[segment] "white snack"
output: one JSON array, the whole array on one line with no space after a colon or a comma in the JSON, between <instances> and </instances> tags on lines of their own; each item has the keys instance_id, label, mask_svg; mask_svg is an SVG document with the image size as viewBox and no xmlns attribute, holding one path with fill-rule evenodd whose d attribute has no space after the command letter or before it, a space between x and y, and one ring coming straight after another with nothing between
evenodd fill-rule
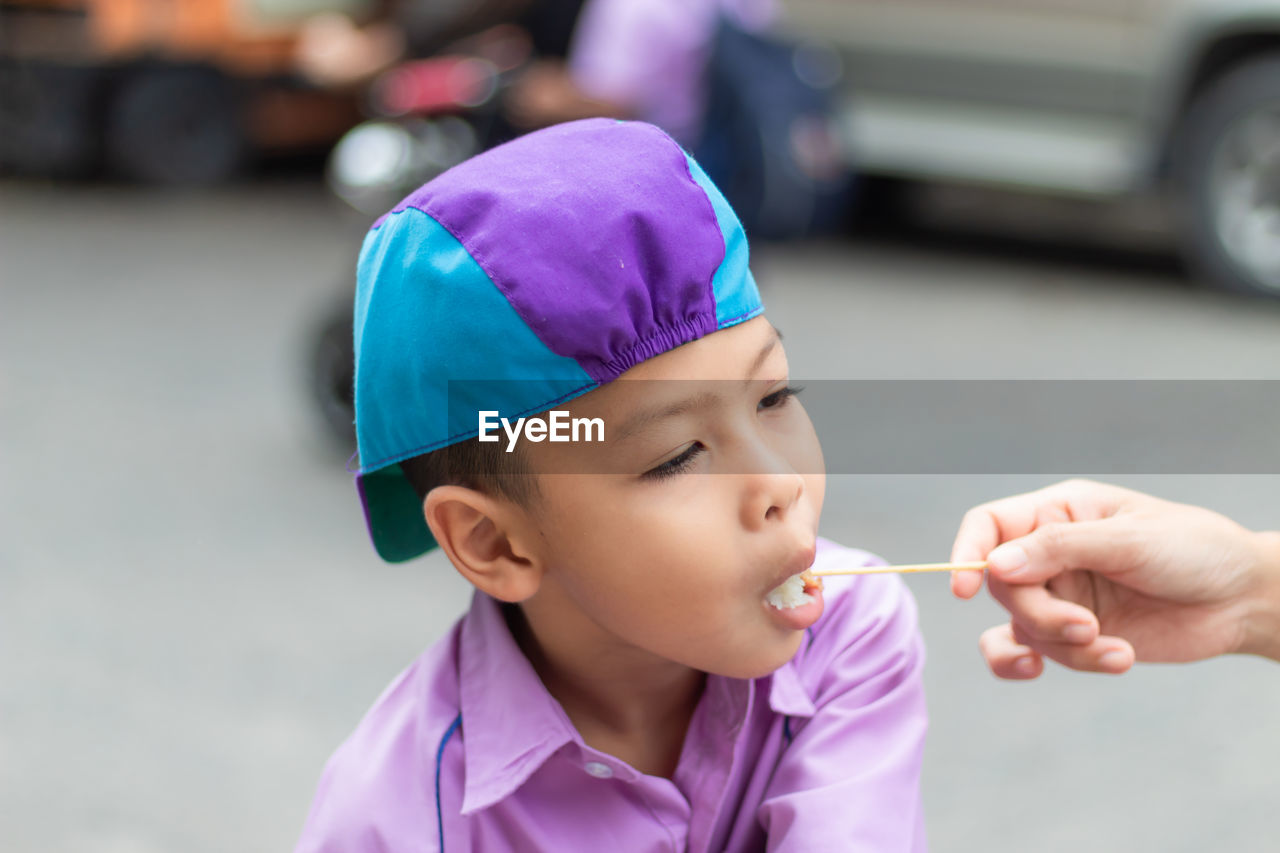
<instances>
[{"instance_id":1,"label":"white snack","mask_svg":"<svg viewBox=\"0 0 1280 853\"><path fill-rule=\"evenodd\" d=\"M777 609L791 609L810 602L811 598L806 594L806 581L802 574L797 574L788 578L771 591L766 597L766 603Z\"/></svg>"}]
</instances>

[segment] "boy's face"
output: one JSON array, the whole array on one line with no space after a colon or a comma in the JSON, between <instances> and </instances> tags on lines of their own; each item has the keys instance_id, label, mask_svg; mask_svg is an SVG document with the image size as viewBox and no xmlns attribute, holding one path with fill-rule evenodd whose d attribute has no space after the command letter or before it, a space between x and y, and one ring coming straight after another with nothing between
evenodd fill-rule
<instances>
[{"instance_id":1,"label":"boy's face","mask_svg":"<svg viewBox=\"0 0 1280 853\"><path fill-rule=\"evenodd\" d=\"M781 341L772 326L762 317L715 333L637 365L618 380L572 402L572 416L601 418L606 426L604 443L523 443L541 493L532 511L547 572L527 611L555 617L558 630L575 632L601 652L653 656L721 675L751 679L772 671L793 657L807 627L821 615L822 598L788 611L766 604L766 595L786 579L811 565L825 486L821 449L808 414L787 387L788 367Z\"/></svg>"}]
</instances>

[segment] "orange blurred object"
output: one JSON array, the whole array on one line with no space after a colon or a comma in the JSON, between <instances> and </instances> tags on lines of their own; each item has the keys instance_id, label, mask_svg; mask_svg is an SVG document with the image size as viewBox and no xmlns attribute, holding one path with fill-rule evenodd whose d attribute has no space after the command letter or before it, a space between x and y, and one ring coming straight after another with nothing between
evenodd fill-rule
<instances>
[{"instance_id":1,"label":"orange blurred object","mask_svg":"<svg viewBox=\"0 0 1280 853\"><path fill-rule=\"evenodd\" d=\"M89 171L88 160L102 160L114 171L140 180L167 183L209 183L229 177L255 152L322 148L331 144L360 118L354 92L317 86L297 72L298 33L312 13L347 11L358 15L367 3L317 0L311 9L300 3L278 4L275 14L265 0L0 0L0 61L5 75L0 81L0 125L12 139L3 147L4 160L24 171L77 174ZM61 165L48 152L67 152Z\"/></svg>"}]
</instances>

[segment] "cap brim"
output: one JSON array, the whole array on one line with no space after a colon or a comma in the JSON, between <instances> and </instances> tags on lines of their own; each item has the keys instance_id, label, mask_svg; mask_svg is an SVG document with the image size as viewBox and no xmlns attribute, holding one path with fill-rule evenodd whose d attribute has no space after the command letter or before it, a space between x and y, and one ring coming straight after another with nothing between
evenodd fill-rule
<instances>
[{"instance_id":1,"label":"cap brim","mask_svg":"<svg viewBox=\"0 0 1280 853\"><path fill-rule=\"evenodd\" d=\"M397 463L374 471L356 474L355 480L362 504L369 533L376 551L383 560L393 563L403 562L421 555L438 546L423 516L422 502Z\"/></svg>"}]
</instances>

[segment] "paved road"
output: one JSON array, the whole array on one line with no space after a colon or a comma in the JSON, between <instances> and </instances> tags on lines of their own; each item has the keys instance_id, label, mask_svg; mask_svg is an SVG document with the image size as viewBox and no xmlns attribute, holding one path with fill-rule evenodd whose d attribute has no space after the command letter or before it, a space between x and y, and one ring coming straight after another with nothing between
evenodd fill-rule
<instances>
[{"instance_id":1,"label":"paved road","mask_svg":"<svg viewBox=\"0 0 1280 853\"><path fill-rule=\"evenodd\" d=\"M204 196L160 196L114 187L50 190L37 185L0 185L0 691L0 834L5 851L128 853L282 850L295 839L324 760L392 676L444 630L466 602L467 588L437 555L402 567L381 565L368 548L343 455L323 440L302 398L301 359L309 331L350 269L360 229L310 186L281 181ZM937 851L1272 851L1280 745L1280 668L1251 658L1185 667L1146 667L1117 680L1052 671L1037 684L1001 684L987 675L974 648L978 632L999 618L993 604L950 600L943 577L912 578L928 644L932 732L924 770L929 829ZM758 252L757 271L799 377L824 378L1280 378L1280 313L1273 307L1196 291L1166 261L1095 256L1071 248L1037 252L910 235L887 240ZM1047 482L1039 476L839 476L830 485L823 532L901 560L944 558L961 512L980 500ZM1254 526L1276 525L1280 476L1120 478L1171 497L1201 501Z\"/></svg>"}]
</instances>

